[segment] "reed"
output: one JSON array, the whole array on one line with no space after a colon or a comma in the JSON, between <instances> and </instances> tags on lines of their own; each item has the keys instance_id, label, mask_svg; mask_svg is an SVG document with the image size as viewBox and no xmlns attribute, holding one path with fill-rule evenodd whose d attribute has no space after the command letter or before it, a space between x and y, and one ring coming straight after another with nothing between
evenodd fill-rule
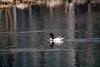
<instances>
[{"instance_id":1,"label":"reed","mask_svg":"<svg viewBox=\"0 0 100 67\"><path fill-rule=\"evenodd\" d=\"M1 18L1 10L0 12L0 32L1 34L1 28L2 30L1 25L1 21L2 23ZM0 47L2 47L2 36L0 35Z\"/></svg>"},{"instance_id":2,"label":"reed","mask_svg":"<svg viewBox=\"0 0 100 67\"><path fill-rule=\"evenodd\" d=\"M44 5L48 7L53 7L58 6L65 2L66 1L68 0L0 0L0 8L4 8L13 7L14 5L18 6L19 4L21 6L22 4L22 8L23 7L27 5L31 4L34 5ZM23 5L24 5L24 6L23 6Z\"/></svg>"}]
</instances>

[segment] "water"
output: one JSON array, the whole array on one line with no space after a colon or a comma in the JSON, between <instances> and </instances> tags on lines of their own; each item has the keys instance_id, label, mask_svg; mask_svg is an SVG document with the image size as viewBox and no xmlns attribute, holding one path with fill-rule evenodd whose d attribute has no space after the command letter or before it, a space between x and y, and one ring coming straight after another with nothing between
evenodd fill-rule
<instances>
[{"instance_id":1,"label":"water","mask_svg":"<svg viewBox=\"0 0 100 67\"><path fill-rule=\"evenodd\" d=\"M79 7L77 8L72 4L70 4L69 7L68 7L64 5L49 9L48 7L44 6L30 6L29 8L23 9L24 10L14 8L2 10L0 10L0 54L0 67L100 67L100 51L100 36L99 32L100 28L99 26L100 24L100 13L99 6L95 8L93 5L94 9L93 7L91 10L89 5L88 8L84 8L84 9ZM64 43L60 45L58 45L54 44L54 48L51 48L50 45L49 38L49 34L50 32L54 33L55 37L58 36L63 35L65 38ZM14 13L13 11L14 9Z\"/></svg>"}]
</instances>

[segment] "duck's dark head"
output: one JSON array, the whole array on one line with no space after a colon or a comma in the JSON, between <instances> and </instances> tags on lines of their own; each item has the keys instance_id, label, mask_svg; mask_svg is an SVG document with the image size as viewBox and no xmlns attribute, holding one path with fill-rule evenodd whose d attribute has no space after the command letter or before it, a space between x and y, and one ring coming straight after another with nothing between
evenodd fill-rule
<instances>
[{"instance_id":1,"label":"duck's dark head","mask_svg":"<svg viewBox=\"0 0 100 67\"><path fill-rule=\"evenodd\" d=\"M54 39L54 35L55 34L51 33L48 35L53 39Z\"/></svg>"}]
</instances>

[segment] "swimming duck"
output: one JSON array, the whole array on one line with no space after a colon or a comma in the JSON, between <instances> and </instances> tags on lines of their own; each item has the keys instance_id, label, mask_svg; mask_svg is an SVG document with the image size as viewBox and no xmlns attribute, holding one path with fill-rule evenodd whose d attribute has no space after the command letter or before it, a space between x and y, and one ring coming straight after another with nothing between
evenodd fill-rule
<instances>
[{"instance_id":1,"label":"swimming duck","mask_svg":"<svg viewBox=\"0 0 100 67\"><path fill-rule=\"evenodd\" d=\"M54 34L52 33L49 34L50 38L50 43L53 44L54 43L58 45L62 44L64 41L64 36L61 36L54 38Z\"/></svg>"}]
</instances>

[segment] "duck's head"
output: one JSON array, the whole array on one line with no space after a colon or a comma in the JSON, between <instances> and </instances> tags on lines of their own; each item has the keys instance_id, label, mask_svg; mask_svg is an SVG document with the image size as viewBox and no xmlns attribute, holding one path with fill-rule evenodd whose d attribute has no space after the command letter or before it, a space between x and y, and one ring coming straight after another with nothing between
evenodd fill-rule
<instances>
[{"instance_id":1,"label":"duck's head","mask_svg":"<svg viewBox=\"0 0 100 67\"><path fill-rule=\"evenodd\" d=\"M53 40L54 38L54 34L53 33L49 33L49 35Z\"/></svg>"}]
</instances>

